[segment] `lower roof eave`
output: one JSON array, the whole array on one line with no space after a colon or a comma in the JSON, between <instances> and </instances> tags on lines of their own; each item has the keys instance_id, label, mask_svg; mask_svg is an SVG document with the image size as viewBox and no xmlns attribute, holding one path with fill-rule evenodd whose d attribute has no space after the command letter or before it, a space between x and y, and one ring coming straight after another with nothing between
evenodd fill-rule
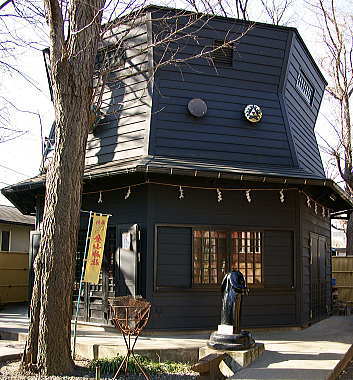
<instances>
[{"instance_id":1,"label":"lower roof eave","mask_svg":"<svg viewBox=\"0 0 353 380\"><path fill-rule=\"evenodd\" d=\"M332 197L340 198L340 204L334 211L353 208L353 203L348 194L341 189L333 180L322 177L312 175L302 170L296 170L292 168L256 168L232 167L162 158L147 157L142 159L123 162L113 162L106 164L97 166L87 167L84 173L84 183L97 179L117 176L119 175L135 173L146 173L166 174L180 176L187 176L209 178L215 178L227 180L256 182L282 184L285 186L290 185L324 187L332 191ZM2 194L8 199L22 212L27 214L35 211L29 210L22 204L27 196L32 197L39 191L43 191L45 184L45 175L41 175L7 187L1 190Z\"/></svg>"}]
</instances>

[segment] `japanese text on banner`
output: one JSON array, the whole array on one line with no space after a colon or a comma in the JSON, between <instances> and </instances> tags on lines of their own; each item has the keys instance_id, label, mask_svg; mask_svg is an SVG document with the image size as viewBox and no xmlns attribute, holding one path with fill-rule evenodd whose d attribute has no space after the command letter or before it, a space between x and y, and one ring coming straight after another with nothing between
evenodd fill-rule
<instances>
[{"instance_id":1,"label":"japanese text on banner","mask_svg":"<svg viewBox=\"0 0 353 380\"><path fill-rule=\"evenodd\" d=\"M94 213L92 219L92 227L89 247L86 266L85 275L83 281L85 282L89 282L94 284L98 284L100 271L103 257L104 247L107 227L109 215L102 215Z\"/></svg>"}]
</instances>

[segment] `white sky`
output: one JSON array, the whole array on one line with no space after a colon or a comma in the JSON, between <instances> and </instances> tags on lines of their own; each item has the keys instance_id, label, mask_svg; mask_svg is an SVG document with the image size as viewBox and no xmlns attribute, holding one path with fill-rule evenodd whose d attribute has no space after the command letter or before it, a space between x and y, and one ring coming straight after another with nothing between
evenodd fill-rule
<instances>
[{"instance_id":1,"label":"white sky","mask_svg":"<svg viewBox=\"0 0 353 380\"><path fill-rule=\"evenodd\" d=\"M43 135L47 137L54 117L49 92L42 53L36 50L28 49L26 53L17 58L17 66L22 69L34 80L41 91L37 90L22 79L14 75L10 76L0 71L0 95L5 94L18 108L40 113L43 125ZM23 180L38 174L41 158L40 122L37 116L13 111L12 116L12 127L29 131L25 135L14 140L0 144L0 188ZM315 58L320 55L320 46L316 40L318 33L313 33L313 29L306 24L312 22L312 16L300 0L295 0L295 6L296 13L290 25L297 27L309 49ZM320 118L316 128L323 135L329 138L327 124L324 119ZM0 204L10 204L4 196L0 195ZM258 10L254 9L252 19L258 20ZM26 33L32 33L29 29Z\"/></svg>"},{"instance_id":2,"label":"white sky","mask_svg":"<svg viewBox=\"0 0 353 380\"><path fill-rule=\"evenodd\" d=\"M36 85L34 86L17 74L0 71L0 95L8 100L19 109L36 113L40 113L42 120L44 136L48 134L53 120L53 112L50 98L42 52L40 49L35 49L27 47L17 51L16 56L16 60L10 60L11 64L15 65L20 71L26 73ZM23 136L7 142L0 143L0 188L21 181L38 174L41 160L41 132L39 118L38 116L25 112L18 112L10 106L11 123L9 127L27 131ZM39 32L34 34L33 29L26 23L15 20L14 23L10 24L9 29L14 30L22 39L41 42L44 38ZM10 204L4 196L0 195L0 204ZM47 44L42 42L42 46L46 46Z\"/></svg>"}]
</instances>

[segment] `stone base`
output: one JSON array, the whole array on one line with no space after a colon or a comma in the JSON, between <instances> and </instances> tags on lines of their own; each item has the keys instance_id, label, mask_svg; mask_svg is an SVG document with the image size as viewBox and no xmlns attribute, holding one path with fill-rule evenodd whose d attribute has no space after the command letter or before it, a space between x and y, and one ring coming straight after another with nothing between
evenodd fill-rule
<instances>
[{"instance_id":1,"label":"stone base","mask_svg":"<svg viewBox=\"0 0 353 380\"><path fill-rule=\"evenodd\" d=\"M207 346L204 346L199 349L199 359L213 353L226 353L227 355L225 359L221 362L219 367L224 376L229 377L234 376L235 373L244 368L248 366L259 357L261 356L265 349L264 344L262 343L255 343L254 346L246 350L229 351L227 350L216 350L211 348Z\"/></svg>"},{"instance_id":2,"label":"stone base","mask_svg":"<svg viewBox=\"0 0 353 380\"><path fill-rule=\"evenodd\" d=\"M208 346L216 350L225 350L229 351L238 350L246 350L255 346L255 341L252 336L250 332L246 331L242 331L238 334L223 334L218 331L216 331L211 334L209 341L207 343Z\"/></svg>"}]
</instances>

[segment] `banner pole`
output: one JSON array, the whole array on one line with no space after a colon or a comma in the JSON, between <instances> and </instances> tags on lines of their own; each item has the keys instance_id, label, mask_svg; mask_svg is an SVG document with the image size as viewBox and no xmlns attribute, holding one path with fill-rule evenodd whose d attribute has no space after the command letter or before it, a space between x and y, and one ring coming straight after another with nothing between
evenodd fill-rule
<instances>
[{"instance_id":1,"label":"banner pole","mask_svg":"<svg viewBox=\"0 0 353 380\"><path fill-rule=\"evenodd\" d=\"M78 318L79 308L81 297L83 280L85 265L87 258L87 250L90 230L92 218L92 211L89 211L89 219L87 232L84 252L84 256L82 264L81 274L79 288L77 303L76 308L74 327L73 346L72 350L73 352L72 356L74 360L75 358L76 339L77 333L77 322Z\"/></svg>"}]
</instances>

